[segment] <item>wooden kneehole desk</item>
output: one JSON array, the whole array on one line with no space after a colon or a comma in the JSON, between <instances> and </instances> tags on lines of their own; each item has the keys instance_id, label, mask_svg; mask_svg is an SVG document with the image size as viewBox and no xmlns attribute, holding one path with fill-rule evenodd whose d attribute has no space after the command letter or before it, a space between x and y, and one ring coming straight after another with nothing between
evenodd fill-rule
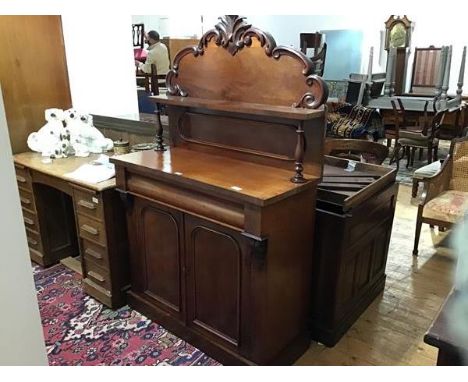
<instances>
[{"instance_id":1,"label":"wooden kneehole desk","mask_svg":"<svg viewBox=\"0 0 468 382\"><path fill-rule=\"evenodd\" d=\"M84 291L109 307L116 308L125 304L124 293L129 284L128 267L128 246L125 213L118 194L115 190L115 178L97 184L78 182L63 175L75 170L82 165L95 159L100 155L95 154L85 158L75 157L56 159L51 163L44 164L40 153L26 152L14 156L16 176L31 259L45 268L64 259L77 258L80 254Z\"/></svg>"}]
</instances>

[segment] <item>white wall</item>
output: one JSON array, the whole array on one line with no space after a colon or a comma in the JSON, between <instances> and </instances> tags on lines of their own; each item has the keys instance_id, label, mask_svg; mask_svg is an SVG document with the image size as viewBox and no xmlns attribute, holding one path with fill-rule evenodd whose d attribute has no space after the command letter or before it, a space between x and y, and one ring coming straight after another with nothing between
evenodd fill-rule
<instances>
[{"instance_id":1,"label":"white wall","mask_svg":"<svg viewBox=\"0 0 468 382\"><path fill-rule=\"evenodd\" d=\"M32 270L21 210L18 189L16 183L15 174L2 94L0 89L0 209L0 242L2 248L0 252L0 365L48 365L41 322L32 274Z\"/></svg>"},{"instance_id":2,"label":"white wall","mask_svg":"<svg viewBox=\"0 0 468 382\"><path fill-rule=\"evenodd\" d=\"M95 114L132 119L138 119L138 109L131 29L132 20L130 16L117 14L110 14L105 17L101 14L91 12L86 17L86 23L83 23L83 19L69 13L62 15L62 23L70 86L73 107L81 111ZM99 25L99 30L92 26ZM101 31L98 35L95 30Z\"/></svg>"}]
</instances>

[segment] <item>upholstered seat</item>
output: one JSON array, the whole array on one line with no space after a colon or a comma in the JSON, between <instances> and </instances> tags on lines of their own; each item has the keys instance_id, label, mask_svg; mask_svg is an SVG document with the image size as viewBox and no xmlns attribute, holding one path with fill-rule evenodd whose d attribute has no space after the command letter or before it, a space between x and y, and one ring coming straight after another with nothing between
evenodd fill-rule
<instances>
[{"instance_id":1,"label":"upholstered seat","mask_svg":"<svg viewBox=\"0 0 468 382\"><path fill-rule=\"evenodd\" d=\"M423 218L441 220L452 223L455 223L462 219L468 207L468 192L452 190L448 190L443 192L435 198L431 200L425 205L423 213Z\"/></svg>"},{"instance_id":2,"label":"upholstered seat","mask_svg":"<svg viewBox=\"0 0 468 382\"><path fill-rule=\"evenodd\" d=\"M438 159L438 161L433 162L414 171L413 178L420 179L428 178L434 175L440 170L442 161Z\"/></svg>"},{"instance_id":3,"label":"upholstered seat","mask_svg":"<svg viewBox=\"0 0 468 382\"><path fill-rule=\"evenodd\" d=\"M417 256L418 250L418 245L422 223L426 223L436 227L449 228L460 221L468 211L468 137L459 139L454 139L451 144L450 153L444 162L439 171L432 176L425 179L426 191L419 205L417 219L413 254Z\"/></svg>"}]
</instances>

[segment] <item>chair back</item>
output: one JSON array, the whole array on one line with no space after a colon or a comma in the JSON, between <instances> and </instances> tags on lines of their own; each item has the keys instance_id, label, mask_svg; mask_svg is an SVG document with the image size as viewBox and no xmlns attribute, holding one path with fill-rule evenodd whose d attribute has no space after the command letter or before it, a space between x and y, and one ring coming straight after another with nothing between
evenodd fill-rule
<instances>
[{"instance_id":1,"label":"chair back","mask_svg":"<svg viewBox=\"0 0 468 382\"><path fill-rule=\"evenodd\" d=\"M154 95L159 95L159 86L161 85L165 87L165 83L166 75L158 75L156 65L152 63L151 68L151 73L144 73L137 70L136 76L143 77L145 82L145 91Z\"/></svg>"},{"instance_id":2,"label":"chair back","mask_svg":"<svg viewBox=\"0 0 468 382\"><path fill-rule=\"evenodd\" d=\"M133 47L138 47L143 50L144 44L145 32L144 28L144 24L132 24L132 31Z\"/></svg>"},{"instance_id":3,"label":"chair back","mask_svg":"<svg viewBox=\"0 0 468 382\"><path fill-rule=\"evenodd\" d=\"M410 93L433 95L436 91L436 84L441 68L441 60L442 48L438 48L433 46L426 48L415 48L412 75L410 87Z\"/></svg>"},{"instance_id":4,"label":"chair back","mask_svg":"<svg viewBox=\"0 0 468 382\"><path fill-rule=\"evenodd\" d=\"M450 189L461 191L468 192L468 137L461 138L452 140L450 151L450 155L452 160L452 176L450 182Z\"/></svg>"},{"instance_id":5,"label":"chair back","mask_svg":"<svg viewBox=\"0 0 468 382\"><path fill-rule=\"evenodd\" d=\"M357 139L327 139L325 142L324 154L344 158L375 164L382 164L382 163L388 155L389 151L388 147L378 143L370 141Z\"/></svg>"},{"instance_id":6,"label":"chair back","mask_svg":"<svg viewBox=\"0 0 468 382\"><path fill-rule=\"evenodd\" d=\"M300 48L302 52L306 55L307 55L307 49L311 47L314 51L313 55L315 56L317 53L317 51L321 44L322 40L322 34L318 32L314 32L316 33L300 33Z\"/></svg>"}]
</instances>

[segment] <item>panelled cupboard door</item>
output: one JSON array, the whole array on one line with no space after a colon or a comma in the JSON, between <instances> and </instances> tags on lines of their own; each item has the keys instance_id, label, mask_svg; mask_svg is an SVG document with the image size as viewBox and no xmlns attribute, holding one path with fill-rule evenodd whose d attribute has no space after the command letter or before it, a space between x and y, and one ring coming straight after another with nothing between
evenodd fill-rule
<instances>
[{"instance_id":1,"label":"panelled cupboard door","mask_svg":"<svg viewBox=\"0 0 468 382\"><path fill-rule=\"evenodd\" d=\"M188 215L184 215L185 233L187 288L187 324L198 331L224 346L239 350L244 354L248 346L247 332L248 318L249 281L250 277L247 239L242 236L240 232Z\"/></svg>"},{"instance_id":2,"label":"panelled cupboard door","mask_svg":"<svg viewBox=\"0 0 468 382\"><path fill-rule=\"evenodd\" d=\"M144 296L161 309L182 320L183 316L183 279L182 275L183 253L183 226L182 213L159 204L136 198L133 212L136 229L135 233L138 237L139 246L137 252L131 255L136 257L131 265L139 268L132 275L139 274L138 279L132 279L133 288Z\"/></svg>"}]
</instances>

